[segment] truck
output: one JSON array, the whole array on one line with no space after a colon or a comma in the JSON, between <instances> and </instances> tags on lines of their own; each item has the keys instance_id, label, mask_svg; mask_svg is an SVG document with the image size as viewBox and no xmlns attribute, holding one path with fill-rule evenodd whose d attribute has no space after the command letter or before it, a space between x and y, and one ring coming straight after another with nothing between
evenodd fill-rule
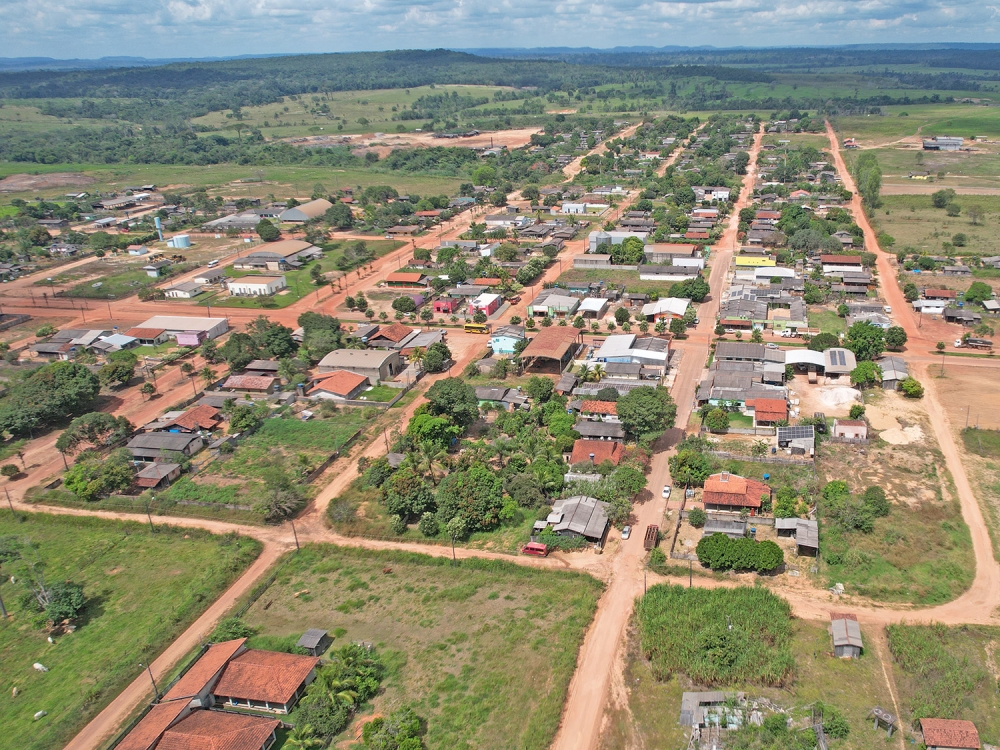
<instances>
[{"instance_id":1,"label":"truck","mask_svg":"<svg viewBox=\"0 0 1000 750\"><path fill-rule=\"evenodd\" d=\"M644 550L648 551L653 549L657 545L659 530L657 525L652 524L647 526L644 539Z\"/></svg>"}]
</instances>

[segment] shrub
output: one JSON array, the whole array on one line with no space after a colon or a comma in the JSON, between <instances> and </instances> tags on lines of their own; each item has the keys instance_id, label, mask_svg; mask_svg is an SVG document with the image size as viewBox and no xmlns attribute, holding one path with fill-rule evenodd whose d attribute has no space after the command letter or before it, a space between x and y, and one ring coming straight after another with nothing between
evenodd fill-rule
<instances>
[{"instance_id":1,"label":"shrub","mask_svg":"<svg viewBox=\"0 0 1000 750\"><path fill-rule=\"evenodd\" d=\"M849 415L850 419L855 420L860 419L865 413L865 405L857 403L850 407Z\"/></svg>"},{"instance_id":2,"label":"shrub","mask_svg":"<svg viewBox=\"0 0 1000 750\"><path fill-rule=\"evenodd\" d=\"M0 475L5 476L3 477L11 478L18 475L20 471L16 465L12 464L4 464L0 469Z\"/></svg>"},{"instance_id":3,"label":"shrub","mask_svg":"<svg viewBox=\"0 0 1000 750\"><path fill-rule=\"evenodd\" d=\"M389 519L390 528L394 534L401 535L405 533L407 529L406 521L398 514L392 514Z\"/></svg>"},{"instance_id":4,"label":"shrub","mask_svg":"<svg viewBox=\"0 0 1000 750\"><path fill-rule=\"evenodd\" d=\"M211 635L209 640L216 643L250 637L256 634L256 629L248 625L238 617L230 617L221 621Z\"/></svg>"},{"instance_id":5,"label":"shrub","mask_svg":"<svg viewBox=\"0 0 1000 750\"><path fill-rule=\"evenodd\" d=\"M439 532L439 524L435 514L426 511L421 517L418 526L419 531L423 536L430 537L437 536Z\"/></svg>"},{"instance_id":6,"label":"shrub","mask_svg":"<svg viewBox=\"0 0 1000 750\"><path fill-rule=\"evenodd\" d=\"M707 520L707 513L701 508L693 508L689 513L688 520L691 525L697 528L703 527Z\"/></svg>"},{"instance_id":7,"label":"shrub","mask_svg":"<svg viewBox=\"0 0 1000 750\"><path fill-rule=\"evenodd\" d=\"M783 563L783 551L772 541L757 542L749 538L731 539L724 534L717 533L702 538L695 549L700 562L713 570L738 570L762 572L773 570Z\"/></svg>"},{"instance_id":8,"label":"shrub","mask_svg":"<svg viewBox=\"0 0 1000 750\"><path fill-rule=\"evenodd\" d=\"M921 398L924 394L924 389L921 383L912 377L908 377L900 382L900 389L906 398Z\"/></svg>"},{"instance_id":9,"label":"shrub","mask_svg":"<svg viewBox=\"0 0 1000 750\"><path fill-rule=\"evenodd\" d=\"M666 555L659 547L655 547L650 552L648 558L648 565L651 567L658 567L664 565L666 562Z\"/></svg>"}]
</instances>

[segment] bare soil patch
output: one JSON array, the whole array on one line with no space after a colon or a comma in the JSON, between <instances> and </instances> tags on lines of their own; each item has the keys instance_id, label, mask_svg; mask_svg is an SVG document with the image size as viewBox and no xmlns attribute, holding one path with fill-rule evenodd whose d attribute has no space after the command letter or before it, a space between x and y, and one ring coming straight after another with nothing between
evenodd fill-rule
<instances>
[{"instance_id":1,"label":"bare soil patch","mask_svg":"<svg viewBox=\"0 0 1000 750\"><path fill-rule=\"evenodd\" d=\"M10 175L0 181L0 192L21 192L59 187L87 185L93 184L97 180L81 173L50 173L37 175L25 174L18 174Z\"/></svg>"}]
</instances>

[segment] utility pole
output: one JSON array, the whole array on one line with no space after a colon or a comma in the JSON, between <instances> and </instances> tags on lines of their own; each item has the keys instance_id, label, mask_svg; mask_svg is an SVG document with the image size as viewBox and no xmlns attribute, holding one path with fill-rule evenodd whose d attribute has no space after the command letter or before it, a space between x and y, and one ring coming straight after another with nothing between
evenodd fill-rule
<instances>
[{"instance_id":1,"label":"utility pole","mask_svg":"<svg viewBox=\"0 0 1000 750\"><path fill-rule=\"evenodd\" d=\"M16 517L16 514L12 504L11 498L8 490L5 486L5 492L12 515Z\"/></svg>"},{"instance_id":2,"label":"utility pole","mask_svg":"<svg viewBox=\"0 0 1000 750\"><path fill-rule=\"evenodd\" d=\"M150 667L148 663L144 665L141 661L139 664L140 667L145 667L149 675L154 691L154 702L159 702L160 694L156 684Z\"/></svg>"},{"instance_id":3,"label":"utility pole","mask_svg":"<svg viewBox=\"0 0 1000 750\"><path fill-rule=\"evenodd\" d=\"M290 522L297 551L300 551L299 541L297 537L297 533L294 525L294 521L290 518Z\"/></svg>"},{"instance_id":4,"label":"utility pole","mask_svg":"<svg viewBox=\"0 0 1000 750\"><path fill-rule=\"evenodd\" d=\"M689 590L693 585L693 561L689 560Z\"/></svg>"},{"instance_id":5,"label":"utility pole","mask_svg":"<svg viewBox=\"0 0 1000 750\"><path fill-rule=\"evenodd\" d=\"M155 530L151 519L150 508L150 503L148 500L145 505L145 509L146 511L149 524L151 530L151 534L155 534ZM155 501L155 495L151 500Z\"/></svg>"}]
</instances>

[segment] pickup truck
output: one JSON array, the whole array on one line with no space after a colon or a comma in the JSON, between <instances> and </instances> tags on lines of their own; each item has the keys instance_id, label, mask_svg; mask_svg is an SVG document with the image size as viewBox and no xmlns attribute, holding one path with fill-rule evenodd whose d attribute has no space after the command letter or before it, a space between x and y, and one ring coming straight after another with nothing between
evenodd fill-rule
<instances>
[{"instance_id":1,"label":"pickup truck","mask_svg":"<svg viewBox=\"0 0 1000 750\"><path fill-rule=\"evenodd\" d=\"M645 533L644 544L644 549L648 551L652 549L656 546L658 539L658 525L648 525Z\"/></svg>"}]
</instances>

